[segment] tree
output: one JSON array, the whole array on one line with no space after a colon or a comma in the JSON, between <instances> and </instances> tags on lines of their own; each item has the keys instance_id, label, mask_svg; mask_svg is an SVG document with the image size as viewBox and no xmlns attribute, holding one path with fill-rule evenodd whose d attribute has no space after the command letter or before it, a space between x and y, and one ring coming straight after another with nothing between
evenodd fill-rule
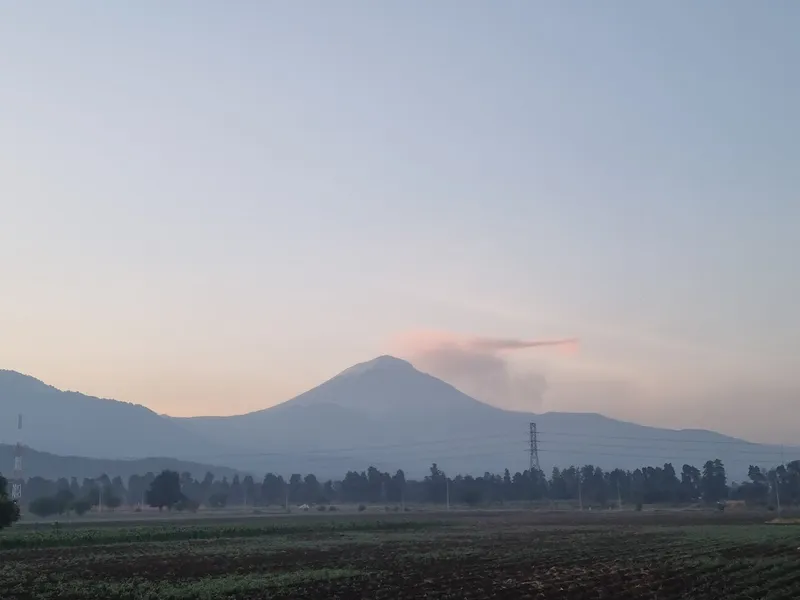
<instances>
[{"instance_id":1,"label":"tree","mask_svg":"<svg viewBox=\"0 0 800 600\"><path fill-rule=\"evenodd\" d=\"M726 473L723 463L718 459L707 461L704 465L701 482L701 487L703 499L707 504L712 504L725 499L728 493Z\"/></svg>"},{"instance_id":2,"label":"tree","mask_svg":"<svg viewBox=\"0 0 800 600\"><path fill-rule=\"evenodd\" d=\"M71 507L74 500L74 497L68 486L65 488L59 489L54 498L57 503L58 507L58 514L63 514L67 512Z\"/></svg>"},{"instance_id":3,"label":"tree","mask_svg":"<svg viewBox=\"0 0 800 600\"><path fill-rule=\"evenodd\" d=\"M695 502L700 498L701 492L701 481L702 477L701 472L695 467L684 463L682 468L680 485L679 486L679 497L682 502Z\"/></svg>"},{"instance_id":4,"label":"tree","mask_svg":"<svg viewBox=\"0 0 800 600\"><path fill-rule=\"evenodd\" d=\"M10 499L7 492L8 486L8 482L4 477L0 476L0 530L4 528L9 527L14 523L19 520L19 508L16 502Z\"/></svg>"},{"instance_id":5,"label":"tree","mask_svg":"<svg viewBox=\"0 0 800 600\"><path fill-rule=\"evenodd\" d=\"M146 501L149 506L156 507L160 510L166 507L169 511L179 502L184 498L181 488L179 475L176 471L165 470L155 477L146 493Z\"/></svg>"},{"instance_id":6,"label":"tree","mask_svg":"<svg viewBox=\"0 0 800 600\"><path fill-rule=\"evenodd\" d=\"M54 515L59 514L60 508L59 502L55 496L46 496L35 499L29 503L29 511L33 514L41 518L46 518Z\"/></svg>"},{"instance_id":7,"label":"tree","mask_svg":"<svg viewBox=\"0 0 800 600\"><path fill-rule=\"evenodd\" d=\"M122 498L118 496L109 488L109 494L104 497L104 506L112 510L116 509L122 505Z\"/></svg>"},{"instance_id":8,"label":"tree","mask_svg":"<svg viewBox=\"0 0 800 600\"><path fill-rule=\"evenodd\" d=\"M223 508L227 506L228 499L228 495L224 493L217 492L210 495L208 503L211 508Z\"/></svg>"},{"instance_id":9,"label":"tree","mask_svg":"<svg viewBox=\"0 0 800 600\"><path fill-rule=\"evenodd\" d=\"M77 516L82 516L90 510L92 505L90 501L86 499L81 499L76 501L72 503L72 508Z\"/></svg>"}]
</instances>

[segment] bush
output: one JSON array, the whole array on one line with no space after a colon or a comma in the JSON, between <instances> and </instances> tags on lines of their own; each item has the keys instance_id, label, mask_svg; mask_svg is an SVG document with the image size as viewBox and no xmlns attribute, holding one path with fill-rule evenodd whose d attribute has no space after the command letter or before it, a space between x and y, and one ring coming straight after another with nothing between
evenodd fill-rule
<instances>
[{"instance_id":1,"label":"bush","mask_svg":"<svg viewBox=\"0 0 800 600\"><path fill-rule=\"evenodd\" d=\"M636 508L634 509L638 512L641 512L642 510L642 503L640 502L636 504Z\"/></svg>"},{"instance_id":2,"label":"bush","mask_svg":"<svg viewBox=\"0 0 800 600\"><path fill-rule=\"evenodd\" d=\"M325 512L327 509L328 508L324 505L319 505L317 508L318 511L321 512Z\"/></svg>"},{"instance_id":3,"label":"bush","mask_svg":"<svg viewBox=\"0 0 800 600\"><path fill-rule=\"evenodd\" d=\"M358 507L358 511L360 512L364 512L366 510L366 506L364 504L360 504Z\"/></svg>"},{"instance_id":4,"label":"bush","mask_svg":"<svg viewBox=\"0 0 800 600\"><path fill-rule=\"evenodd\" d=\"M330 512L334 512L338 510L339 509L335 506L332 505L328 507L328 511Z\"/></svg>"}]
</instances>

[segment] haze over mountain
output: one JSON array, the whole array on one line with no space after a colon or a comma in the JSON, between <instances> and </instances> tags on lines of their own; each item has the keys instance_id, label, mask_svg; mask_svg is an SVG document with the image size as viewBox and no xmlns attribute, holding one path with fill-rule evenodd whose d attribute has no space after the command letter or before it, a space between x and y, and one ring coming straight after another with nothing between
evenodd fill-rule
<instances>
[{"instance_id":1,"label":"haze over mountain","mask_svg":"<svg viewBox=\"0 0 800 600\"><path fill-rule=\"evenodd\" d=\"M281 456L327 469L343 464L353 469L367 461L382 468L402 468L410 472L421 472L433 462L451 470L478 473L503 467L522 470L528 466L528 424L535 419L539 433L540 459L543 468L578 463L590 463L605 467L635 468L645 463L673 461L695 463L718 457L728 462L732 472L745 472L750 462L777 462L780 458L780 448L754 444L709 431L660 429L621 421L590 413L547 413L538 415L498 409L473 399L447 383L415 369L409 362L385 355L354 366L318 386L275 407L239 416L176 419L184 426L218 443L237 443L261 449L275 463Z\"/></svg>"},{"instance_id":2,"label":"haze over mountain","mask_svg":"<svg viewBox=\"0 0 800 600\"><path fill-rule=\"evenodd\" d=\"M126 460L105 459L74 456L61 456L25 447L23 451L24 465L24 474L26 478L38 477L52 479L76 477L81 482L84 478L95 479L105 474L111 477L119 476L126 480L132 475L142 475L150 472L156 474L166 469L181 473L190 472L194 478L201 479L210 471L217 478L227 477L230 479L238 472L231 468L164 457L160 458L145 458ZM14 464L15 446L6 444L0 444L0 467L0 472L8 477L11 473L9 466Z\"/></svg>"},{"instance_id":3,"label":"haze over mountain","mask_svg":"<svg viewBox=\"0 0 800 600\"><path fill-rule=\"evenodd\" d=\"M439 379L415 369L409 362L386 355L350 368L310 390L277 406L239 416L179 418L161 416L141 406L60 391L31 377L7 371L0 372L0 441L16 441L16 413L25 412L24 443L36 449L60 454L108 458L167 456L229 466L258 473L270 471L287 474L313 472L321 476L339 476L351 469L362 469L371 464L384 470L401 469L412 475L423 474L434 461L445 471L477 474L500 469L523 470L528 467L529 422L537 422L541 468L589 463L606 468L630 468L667 462L700 466L708 459L722 458L732 476L743 477L749 464L774 465L781 460L781 448L754 444L710 431L659 429L616 420L592 413L547 413L539 415L503 410L478 401ZM795 450L786 449L787 459Z\"/></svg>"}]
</instances>

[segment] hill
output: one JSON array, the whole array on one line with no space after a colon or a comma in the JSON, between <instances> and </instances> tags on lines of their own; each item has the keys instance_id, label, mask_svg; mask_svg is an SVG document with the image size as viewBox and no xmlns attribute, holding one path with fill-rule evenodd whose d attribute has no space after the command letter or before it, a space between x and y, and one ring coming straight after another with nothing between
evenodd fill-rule
<instances>
[{"instance_id":1,"label":"hill","mask_svg":"<svg viewBox=\"0 0 800 600\"><path fill-rule=\"evenodd\" d=\"M99 459L74 456L61 456L24 447L23 449L25 478L40 477L52 480L74 477L81 481L85 478L93 479L105 474L111 477L120 476L126 481L133 474L143 475L149 472L158 473L166 469L176 471L180 473L189 472L197 479L202 479L208 471L218 479L224 477L232 478L237 471L230 468L179 460L172 458L148 458L128 460ZM14 463L15 446L0 443L0 465L12 467ZM10 475L10 469L0 469L6 475Z\"/></svg>"},{"instance_id":2,"label":"hill","mask_svg":"<svg viewBox=\"0 0 800 600\"><path fill-rule=\"evenodd\" d=\"M25 444L42 451L62 455L72 455L99 458L139 458L149 456L166 456L188 459L231 452L230 448L213 444L197 434L187 430L173 420L164 418L143 406L118 401L87 396L79 393L59 390L32 377L11 371L0 370L0 443L14 444L18 441L17 414L24 414L23 440Z\"/></svg>"}]
</instances>

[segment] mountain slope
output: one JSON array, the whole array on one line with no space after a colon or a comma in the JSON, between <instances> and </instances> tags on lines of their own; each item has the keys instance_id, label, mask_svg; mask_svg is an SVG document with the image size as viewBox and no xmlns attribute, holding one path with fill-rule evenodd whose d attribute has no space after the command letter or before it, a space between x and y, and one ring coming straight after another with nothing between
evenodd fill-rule
<instances>
[{"instance_id":1,"label":"mountain slope","mask_svg":"<svg viewBox=\"0 0 800 600\"><path fill-rule=\"evenodd\" d=\"M311 471L324 475L339 475L350 468L364 469L369 463L383 469L403 469L410 474L423 474L433 461L446 471L480 473L501 469L524 470L529 465L528 432L530 421L537 421L541 465L545 470L577 464L592 464L606 468L628 468L672 462L679 468L685 463L701 467L707 459L721 458L728 466L730 475L740 479L746 475L748 464L776 464L780 459L780 449L751 443L709 431L660 429L620 421L596 414L576 413L549 413L538 415L502 410L479 402L438 379L415 369L409 362L384 356L348 369L319 386L275 407L239 416L178 419L183 426L220 443L236 442L260 450L247 461L248 468Z\"/></svg>"},{"instance_id":2,"label":"mountain slope","mask_svg":"<svg viewBox=\"0 0 800 600\"><path fill-rule=\"evenodd\" d=\"M21 434L17 430L17 414L24 414L24 429L21 433L23 443L40 450L57 454L104 458L128 458L154 456L167 456L187 459L218 454L231 450L225 446L212 444L196 433L187 430L173 420L162 417L142 406L111 400L95 398L78 393L61 391L34 378L11 371L0 370L0 442L16 443Z\"/></svg>"},{"instance_id":3,"label":"mountain slope","mask_svg":"<svg viewBox=\"0 0 800 600\"><path fill-rule=\"evenodd\" d=\"M179 460L172 458L148 458L129 460L100 459L75 456L62 456L39 451L26 447L23 450L25 473L25 478L40 477L53 480L60 478L76 477L80 482L85 478L93 479L105 474L111 477L120 476L126 481L132 474L143 475L149 472L158 473L166 469L181 473L188 472L197 479L202 479L208 471L218 478L226 477L231 478L238 472L230 468ZM14 465L15 446L0 444L0 465ZM7 476L11 473L0 468Z\"/></svg>"}]
</instances>

